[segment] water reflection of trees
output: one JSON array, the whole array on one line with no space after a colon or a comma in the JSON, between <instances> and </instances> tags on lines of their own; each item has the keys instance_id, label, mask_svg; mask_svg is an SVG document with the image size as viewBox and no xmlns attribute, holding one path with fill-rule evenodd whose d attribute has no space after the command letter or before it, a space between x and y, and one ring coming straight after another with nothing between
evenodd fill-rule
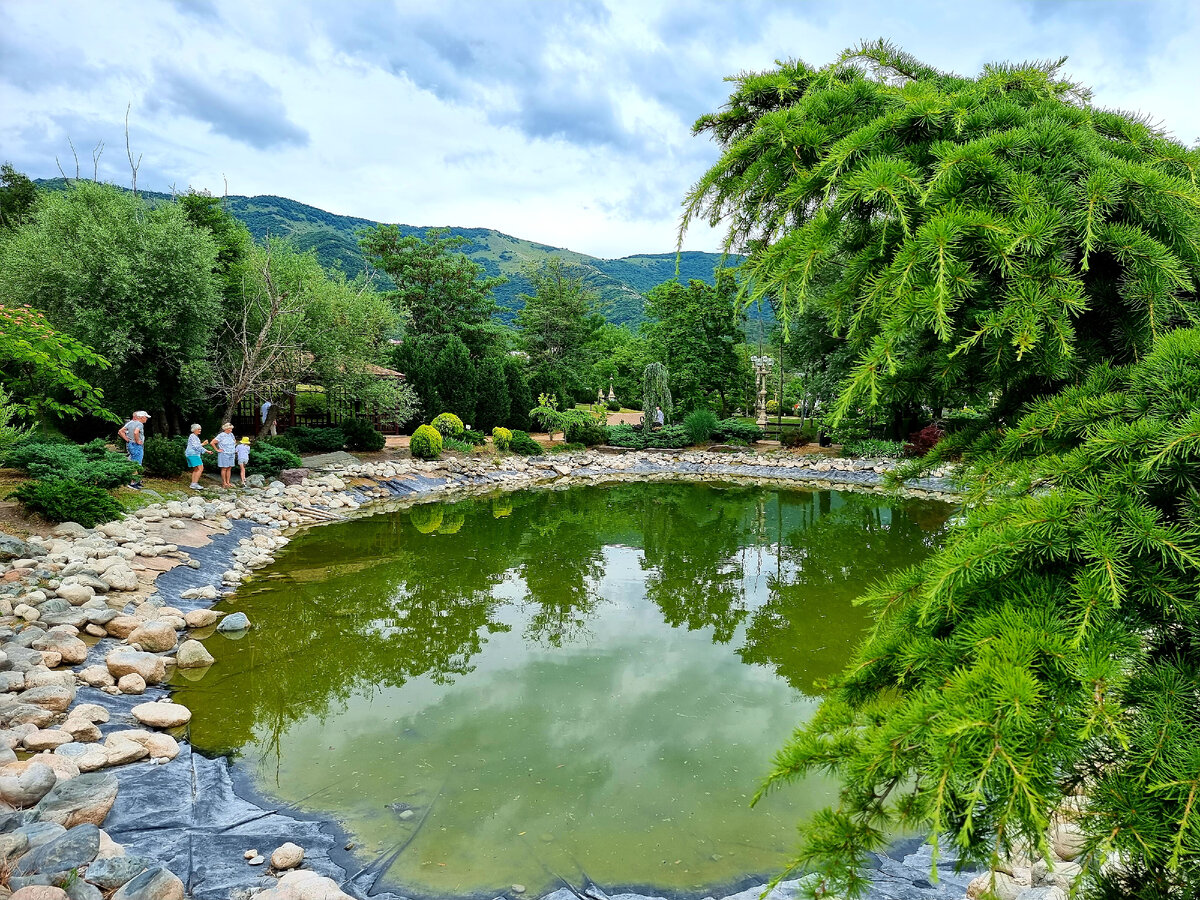
<instances>
[{"instance_id":1,"label":"water reflection of trees","mask_svg":"<svg viewBox=\"0 0 1200 900\"><path fill-rule=\"evenodd\" d=\"M372 692L423 676L442 683L469 673L489 634L509 629L508 595L523 584L527 638L558 647L581 637L603 600L597 592L607 544L641 547L647 597L670 625L711 630L714 642L729 643L745 627L740 654L746 662L767 665L803 691L840 665L866 621L866 611L849 609L848 600L870 581L905 563L944 521L944 507L829 492L769 491L757 488L635 484L510 495L499 506L487 500L421 506L401 514L370 517L304 533L251 590L245 606L256 626L240 645L209 641L219 663L203 681L185 686L183 700L204 712L193 721L193 740L204 749L232 752L258 737L281 735L291 723L311 715L323 718L357 692ZM754 609L746 598L745 583L768 565L766 600Z\"/></svg>"}]
</instances>

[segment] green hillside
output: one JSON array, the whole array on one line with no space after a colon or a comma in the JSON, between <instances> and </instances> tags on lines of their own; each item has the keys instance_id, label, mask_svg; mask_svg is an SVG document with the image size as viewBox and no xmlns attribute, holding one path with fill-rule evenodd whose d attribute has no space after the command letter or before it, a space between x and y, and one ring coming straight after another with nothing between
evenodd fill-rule
<instances>
[{"instance_id":1,"label":"green hillside","mask_svg":"<svg viewBox=\"0 0 1200 900\"><path fill-rule=\"evenodd\" d=\"M490 275L504 275L510 280L494 292L504 321L510 321L521 304L519 296L533 289L521 272L526 265L535 265L555 255L587 271L586 282L603 300L606 319L620 325L641 323L645 292L676 275L676 253L641 254L617 259L604 259L507 235L493 229L450 227L448 232L468 238L469 242L462 250ZM268 234L287 237L300 249L313 249L325 266L339 266L352 277L363 269L364 262L357 243L357 231L379 224L371 220L334 214L287 198L268 195L249 197L236 195L225 198L228 211L244 223L258 241ZM712 283L713 270L722 257L715 253L688 251L678 256L679 276L683 281L698 279ZM398 225L403 234L423 234L428 226ZM38 182L45 189L62 189L62 178ZM170 195L152 192L141 192L149 200L170 200Z\"/></svg>"}]
</instances>

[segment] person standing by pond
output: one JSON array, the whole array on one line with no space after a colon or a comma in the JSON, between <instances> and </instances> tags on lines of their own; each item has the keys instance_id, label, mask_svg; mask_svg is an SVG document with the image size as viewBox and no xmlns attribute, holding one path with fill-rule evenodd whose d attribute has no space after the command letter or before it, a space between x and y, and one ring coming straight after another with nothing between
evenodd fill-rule
<instances>
[{"instance_id":1,"label":"person standing by pond","mask_svg":"<svg viewBox=\"0 0 1200 900\"><path fill-rule=\"evenodd\" d=\"M118 431L118 435L126 444L127 453L130 460L135 464L136 468L129 487L140 490L142 486L140 474L144 456L145 424L150 417L147 412L140 410L134 412L131 417Z\"/></svg>"},{"instance_id":2,"label":"person standing by pond","mask_svg":"<svg viewBox=\"0 0 1200 900\"><path fill-rule=\"evenodd\" d=\"M202 454L213 452L203 446L200 436L202 428L198 423L190 426L190 432L185 450L185 459L187 464L191 469L191 479L190 488L194 490L201 490L199 480L203 472L203 463Z\"/></svg>"},{"instance_id":3,"label":"person standing by pond","mask_svg":"<svg viewBox=\"0 0 1200 900\"><path fill-rule=\"evenodd\" d=\"M222 432L208 442L218 453L217 463L220 470L223 488L231 488L231 471L235 461L235 452L237 441L233 433L234 426L228 422L222 425Z\"/></svg>"},{"instance_id":4,"label":"person standing by pond","mask_svg":"<svg viewBox=\"0 0 1200 900\"><path fill-rule=\"evenodd\" d=\"M661 406L656 406L656 407L653 419L653 424L654 430L658 430L663 427L665 419Z\"/></svg>"},{"instance_id":5,"label":"person standing by pond","mask_svg":"<svg viewBox=\"0 0 1200 900\"><path fill-rule=\"evenodd\" d=\"M246 488L246 466L249 462L250 450L250 438L244 436L238 444L236 448L236 460L240 471L241 487Z\"/></svg>"}]
</instances>

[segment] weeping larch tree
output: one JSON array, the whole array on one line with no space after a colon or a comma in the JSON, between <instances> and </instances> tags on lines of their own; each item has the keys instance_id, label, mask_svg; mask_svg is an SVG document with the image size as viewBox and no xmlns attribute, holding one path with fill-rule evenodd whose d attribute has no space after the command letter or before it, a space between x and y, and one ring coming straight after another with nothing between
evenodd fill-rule
<instances>
[{"instance_id":1,"label":"weeping larch tree","mask_svg":"<svg viewBox=\"0 0 1200 900\"><path fill-rule=\"evenodd\" d=\"M1080 793L1087 844L1076 889L1087 899L1200 897L1200 332L1195 330L1200 278L1200 156L1140 117L1097 108L1088 90L1062 75L1063 61L989 65L974 79L941 72L883 41L853 48L822 69L790 61L771 71L738 75L727 105L696 123L724 152L687 197L682 228L699 219L727 228L727 249L749 254L741 273L745 302L768 297L784 318L814 312L856 360L841 386L835 417L869 406L978 404L989 412L975 428L949 437L914 468L961 455L967 514L933 555L862 597L876 612L876 622L851 665L831 686L817 714L780 751L762 792L814 771L834 773L842 784L836 802L803 824L795 865L809 872L802 889L812 896L862 896L867 857L899 830L922 830L953 842L963 862L996 865L1012 851L1047 855L1047 832L1065 799Z\"/></svg>"}]
</instances>

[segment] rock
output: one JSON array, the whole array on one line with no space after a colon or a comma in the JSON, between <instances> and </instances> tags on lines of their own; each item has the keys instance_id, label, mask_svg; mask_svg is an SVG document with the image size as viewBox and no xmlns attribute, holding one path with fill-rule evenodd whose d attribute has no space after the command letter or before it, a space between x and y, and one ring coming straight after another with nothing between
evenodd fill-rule
<instances>
[{"instance_id":1,"label":"rock","mask_svg":"<svg viewBox=\"0 0 1200 900\"><path fill-rule=\"evenodd\" d=\"M100 849L97 859L110 859L123 857L126 855L123 847L112 840L102 828L100 834L101 840Z\"/></svg>"},{"instance_id":2,"label":"rock","mask_svg":"<svg viewBox=\"0 0 1200 900\"><path fill-rule=\"evenodd\" d=\"M0 775L0 799L16 807L30 807L36 805L55 785L57 778L52 768L43 764L34 764L27 767L24 772L18 775Z\"/></svg>"},{"instance_id":3,"label":"rock","mask_svg":"<svg viewBox=\"0 0 1200 900\"><path fill-rule=\"evenodd\" d=\"M108 773L92 772L56 784L36 807L38 818L44 822L54 822L70 828L80 824L102 825L117 796L118 784L116 777Z\"/></svg>"},{"instance_id":4,"label":"rock","mask_svg":"<svg viewBox=\"0 0 1200 900\"><path fill-rule=\"evenodd\" d=\"M523 894L527 889L525 885L521 884L512 884L511 887L512 892L516 894Z\"/></svg>"},{"instance_id":5,"label":"rock","mask_svg":"<svg viewBox=\"0 0 1200 900\"><path fill-rule=\"evenodd\" d=\"M85 719L94 723L106 723L110 720L110 715L107 709L98 704L90 703L86 703L77 706L70 711L69 718L78 718Z\"/></svg>"},{"instance_id":6,"label":"rock","mask_svg":"<svg viewBox=\"0 0 1200 900\"><path fill-rule=\"evenodd\" d=\"M175 657L177 666L181 668L203 668L213 664L214 658L200 642L195 640L187 640L180 645Z\"/></svg>"},{"instance_id":7,"label":"rock","mask_svg":"<svg viewBox=\"0 0 1200 900\"><path fill-rule=\"evenodd\" d=\"M111 900L184 900L184 886L182 881L166 868L157 866L145 870L127 882L112 896Z\"/></svg>"},{"instance_id":8,"label":"rock","mask_svg":"<svg viewBox=\"0 0 1200 900\"><path fill-rule=\"evenodd\" d=\"M104 626L107 633L115 637L125 639L143 624L142 620L133 616L119 615L109 620Z\"/></svg>"},{"instance_id":9,"label":"rock","mask_svg":"<svg viewBox=\"0 0 1200 900\"><path fill-rule=\"evenodd\" d=\"M275 886L256 895L255 900L351 900L350 896L344 893L333 880L306 869L285 872Z\"/></svg>"},{"instance_id":10,"label":"rock","mask_svg":"<svg viewBox=\"0 0 1200 900\"><path fill-rule=\"evenodd\" d=\"M139 644L144 651L163 652L173 649L176 644L176 634L174 629L166 623L157 621L151 621L142 625L129 634L128 642Z\"/></svg>"},{"instance_id":11,"label":"rock","mask_svg":"<svg viewBox=\"0 0 1200 900\"><path fill-rule=\"evenodd\" d=\"M89 772L96 771L105 767L109 764L109 757L105 748L93 743L88 744L75 742L71 742L55 749L54 753L68 758L77 766L80 772Z\"/></svg>"},{"instance_id":12,"label":"rock","mask_svg":"<svg viewBox=\"0 0 1200 900\"><path fill-rule=\"evenodd\" d=\"M85 719L69 716L58 728L71 735L75 742L87 743L100 740L101 732L97 725Z\"/></svg>"},{"instance_id":13,"label":"rock","mask_svg":"<svg viewBox=\"0 0 1200 900\"><path fill-rule=\"evenodd\" d=\"M253 858L260 855L259 854L257 849L247 849L243 855L244 859L248 860Z\"/></svg>"},{"instance_id":14,"label":"rock","mask_svg":"<svg viewBox=\"0 0 1200 900\"><path fill-rule=\"evenodd\" d=\"M51 532L52 536L67 538L74 538L85 537L89 533L87 529L75 522L63 522L54 528Z\"/></svg>"},{"instance_id":15,"label":"rock","mask_svg":"<svg viewBox=\"0 0 1200 900\"><path fill-rule=\"evenodd\" d=\"M120 856L98 859L89 866L84 876L90 882L105 891L115 890L156 864L148 858L137 856Z\"/></svg>"},{"instance_id":16,"label":"rock","mask_svg":"<svg viewBox=\"0 0 1200 900\"><path fill-rule=\"evenodd\" d=\"M1067 900L1067 893L1061 888L1057 886L1044 886L1040 887L1027 888L1017 895L1016 900Z\"/></svg>"},{"instance_id":17,"label":"rock","mask_svg":"<svg viewBox=\"0 0 1200 900\"><path fill-rule=\"evenodd\" d=\"M221 614L211 609L198 609L187 612L184 617L186 625L190 628L203 628L213 624L221 618Z\"/></svg>"},{"instance_id":18,"label":"rock","mask_svg":"<svg viewBox=\"0 0 1200 900\"><path fill-rule=\"evenodd\" d=\"M122 733L118 732L109 736L105 741L104 746L108 765L122 765L142 759L149 755L148 749L142 745L122 736Z\"/></svg>"},{"instance_id":19,"label":"rock","mask_svg":"<svg viewBox=\"0 0 1200 900\"><path fill-rule=\"evenodd\" d=\"M56 729L37 730L25 737L23 743L26 748L33 751L51 750L57 747L72 741L72 737L69 733Z\"/></svg>"},{"instance_id":20,"label":"rock","mask_svg":"<svg viewBox=\"0 0 1200 900\"><path fill-rule=\"evenodd\" d=\"M29 846L29 840L27 835L21 832L0 834L0 865L7 866L16 858L25 853Z\"/></svg>"},{"instance_id":21,"label":"rock","mask_svg":"<svg viewBox=\"0 0 1200 900\"><path fill-rule=\"evenodd\" d=\"M966 893L968 900L980 900L988 895L989 890L993 891L996 900L1015 900L1026 887L1011 876L1004 873L985 873L978 876L968 884ZM995 879L993 888L992 877Z\"/></svg>"},{"instance_id":22,"label":"rock","mask_svg":"<svg viewBox=\"0 0 1200 900\"><path fill-rule=\"evenodd\" d=\"M110 652L106 658L106 665L113 677L119 679L125 675L138 673L147 684L162 682L166 677L166 665L163 658L150 653L119 648Z\"/></svg>"},{"instance_id":23,"label":"rock","mask_svg":"<svg viewBox=\"0 0 1200 900\"><path fill-rule=\"evenodd\" d=\"M260 474L247 476L247 487L254 488L263 488L265 485L265 477Z\"/></svg>"},{"instance_id":24,"label":"rock","mask_svg":"<svg viewBox=\"0 0 1200 900\"><path fill-rule=\"evenodd\" d=\"M158 702L138 704L132 708L131 713L141 723L152 727L169 729L179 727L188 723L192 715L189 709L179 704Z\"/></svg>"},{"instance_id":25,"label":"rock","mask_svg":"<svg viewBox=\"0 0 1200 900\"><path fill-rule=\"evenodd\" d=\"M246 630L251 626L248 618L243 612L238 612L227 616L221 621L217 627L217 631L225 633L230 632L238 632Z\"/></svg>"},{"instance_id":26,"label":"rock","mask_svg":"<svg viewBox=\"0 0 1200 900\"><path fill-rule=\"evenodd\" d=\"M76 692L74 687L50 686L38 686L24 691L21 696L22 702L28 703L57 712L63 712L67 710L75 698Z\"/></svg>"},{"instance_id":27,"label":"rock","mask_svg":"<svg viewBox=\"0 0 1200 900\"><path fill-rule=\"evenodd\" d=\"M49 686L74 688L76 681L73 673L66 671L52 671L45 666L33 667L25 673L25 682L27 690L31 688L39 688ZM25 701L24 694L21 701Z\"/></svg>"},{"instance_id":28,"label":"rock","mask_svg":"<svg viewBox=\"0 0 1200 900\"><path fill-rule=\"evenodd\" d=\"M181 599L198 599L215 600L220 596L215 587L208 585L204 586L190 589L184 591L179 595ZM198 610L192 612L198 612Z\"/></svg>"},{"instance_id":29,"label":"rock","mask_svg":"<svg viewBox=\"0 0 1200 900\"><path fill-rule=\"evenodd\" d=\"M1072 822L1064 822L1054 826L1051 832L1051 846L1056 856L1065 861L1073 861L1083 853L1086 846L1086 836L1080 827Z\"/></svg>"},{"instance_id":30,"label":"rock","mask_svg":"<svg viewBox=\"0 0 1200 900\"><path fill-rule=\"evenodd\" d=\"M76 665L86 661L88 650L86 643L74 636L62 634L54 634L35 642L34 648L43 651L54 651L58 653L62 662L71 665Z\"/></svg>"},{"instance_id":31,"label":"rock","mask_svg":"<svg viewBox=\"0 0 1200 900\"><path fill-rule=\"evenodd\" d=\"M281 471L278 477L280 482L285 486L298 485L302 483L304 479L311 474L311 470L307 468L295 468L291 469L285 469Z\"/></svg>"},{"instance_id":32,"label":"rock","mask_svg":"<svg viewBox=\"0 0 1200 900\"><path fill-rule=\"evenodd\" d=\"M73 606L81 606L95 595L95 589L89 585L72 583L70 584L62 584L56 590L56 594L61 598L66 600Z\"/></svg>"},{"instance_id":33,"label":"rock","mask_svg":"<svg viewBox=\"0 0 1200 900\"><path fill-rule=\"evenodd\" d=\"M9 692L22 690L25 685L25 675L21 672L6 671L0 673L0 691Z\"/></svg>"},{"instance_id":34,"label":"rock","mask_svg":"<svg viewBox=\"0 0 1200 900\"><path fill-rule=\"evenodd\" d=\"M13 892L9 900L69 900L68 894L60 888L48 885L28 885Z\"/></svg>"},{"instance_id":35,"label":"rock","mask_svg":"<svg viewBox=\"0 0 1200 900\"><path fill-rule=\"evenodd\" d=\"M84 824L70 829L62 836L28 853L19 860L15 870L18 875L43 874L53 874L80 868L94 860L99 850L100 840L98 827L91 824Z\"/></svg>"},{"instance_id":36,"label":"rock","mask_svg":"<svg viewBox=\"0 0 1200 900\"><path fill-rule=\"evenodd\" d=\"M150 757L158 759L174 759L178 754L180 749L179 744L171 735L158 732L153 732L142 729L132 729L113 733L112 736L121 738L140 745L146 749Z\"/></svg>"},{"instance_id":37,"label":"rock","mask_svg":"<svg viewBox=\"0 0 1200 900\"><path fill-rule=\"evenodd\" d=\"M137 590L139 583L136 573L126 564L122 562L107 568L101 577L102 581L106 583L111 590L124 592Z\"/></svg>"},{"instance_id":38,"label":"rock","mask_svg":"<svg viewBox=\"0 0 1200 900\"><path fill-rule=\"evenodd\" d=\"M121 677L117 682L117 688L121 693L135 695L139 695L144 693L146 689L146 680L136 673L131 673Z\"/></svg>"},{"instance_id":39,"label":"rock","mask_svg":"<svg viewBox=\"0 0 1200 900\"><path fill-rule=\"evenodd\" d=\"M20 559L45 556L46 552L40 545L26 542L8 534L0 533L0 561Z\"/></svg>"},{"instance_id":40,"label":"rock","mask_svg":"<svg viewBox=\"0 0 1200 900\"><path fill-rule=\"evenodd\" d=\"M79 878L72 880L63 882L66 884L65 890L67 893L69 900L103 900L103 895L99 889L90 883Z\"/></svg>"},{"instance_id":41,"label":"rock","mask_svg":"<svg viewBox=\"0 0 1200 900\"><path fill-rule=\"evenodd\" d=\"M19 703L4 709L0 716L6 726L31 724L38 728L48 727L54 723L58 717L56 713L30 704Z\"/></svg>"},{"instance_id":42,"label":"rock","mask_svg":"<svg viewBox=\"0 0 1200 900\"><path fill-rule=\"evenodd\" d=\"M113 685L115 681L112 675L108 670L106 666L100 665L93 665L85 668L78 673L81 680L86 684L92 687L104 687Z\"/></svg>"},{"instance_id":43,"label":"rock","mask_svg":"<svg viewBox=\"0 0 1200 900\"><path fill-rule=\"evenodd\" d=\"M271 855L270 860L272 868L279 870L293 869L299 866L304 858L304 849L293 842L286 842L275 850Z\"/></svg>"}]
</instances>

